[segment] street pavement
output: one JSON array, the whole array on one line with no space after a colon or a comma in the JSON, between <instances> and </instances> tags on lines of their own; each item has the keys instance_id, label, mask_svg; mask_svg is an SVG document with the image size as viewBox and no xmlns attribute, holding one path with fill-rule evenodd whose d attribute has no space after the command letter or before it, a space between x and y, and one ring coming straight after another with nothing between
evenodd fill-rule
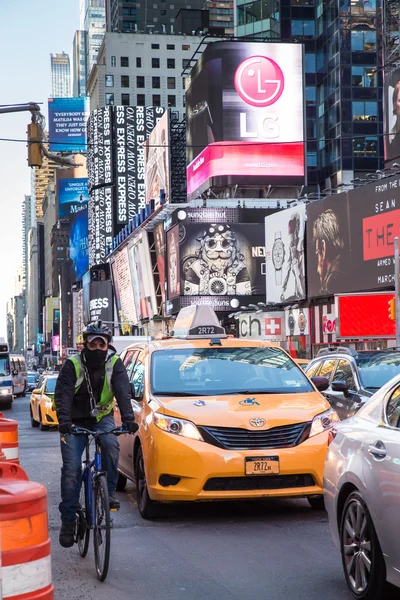
<instances>
[{"instance_id":1,"label":"street pavement","mask_svg":"<svg viewBox=\"0 0 400 600\"><path fill-rule=\"evenodd\" d=\"M210 503L171 506L162 520L152 522L144 521L139 515L134 498L134 487L129 485L126 493L119 494L122 509L113 515L112 545L110 570L106 582L100 584L95 575L92 546L85 560L80 557L76 547L64 549L58 545L59 515L58 511L60 467L59 436L57 431L42 432L30 427L28 398L16 399L11 410L3 412L6 417L18 420L21 464L31 480L42 482L48 490L50 536L52 540L52 566L56 600L131 600L136 597L145 600L281 600L347 600L351 597L344 582L339 554L331 540L326 513L322 511L313 511L305 500L269 500L258 502Z\"/></svg>"}]
</instances>

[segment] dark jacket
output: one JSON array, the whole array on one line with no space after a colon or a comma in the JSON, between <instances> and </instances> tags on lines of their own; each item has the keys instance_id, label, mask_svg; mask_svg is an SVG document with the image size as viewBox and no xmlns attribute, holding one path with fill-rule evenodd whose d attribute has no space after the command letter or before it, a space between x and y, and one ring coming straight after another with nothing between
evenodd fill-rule
<instances>
[{"instance_id":1,"label":"dark jacket","mask_svg":"<svg viewBox=\"0 0 400 600\"><path fill-rule=\"evenodd\" d=\"M91 406L85 379L75 395L76 374L74 365L71 360L66 360L58 377L55 392L55 397L56 410L59 423L69 422L89 427L97 421L90 414ZM131 388L124 364L119 358L114 365L111 381L112 386L121 414L122 421L125 423L134 421L134 416L131 404ZM89 374L96 403L100 401L101 392L103 388L105 373L104 365L96 369L89 369ZM114 348L110 346L107 360L111 360L111 358L116 352Z\"/></svg>"}]
</instances>

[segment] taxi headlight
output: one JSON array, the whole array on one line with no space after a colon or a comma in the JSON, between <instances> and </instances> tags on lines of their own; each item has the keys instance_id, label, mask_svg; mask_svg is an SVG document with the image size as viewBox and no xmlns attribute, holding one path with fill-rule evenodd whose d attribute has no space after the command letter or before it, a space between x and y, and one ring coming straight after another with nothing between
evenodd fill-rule
<instances>
[{"instance_id":1,"label":"taxi headlight","mask_svg":"<svg viewBox=\"0 0 400 600\"><path fill-rule=\"evenodd\" d=\"M311 427L309 437L311 437L331 428L334 424L339 422L340 420L335 410L329 408L328 410L314 417Z\"/></svg>"},{"instance_id":2,"label":"taxi headlight","mask_svg":"<svg viewBox=\"0 0 400 600\"><path fill-rule=\"evenodd\" d=\"M158 413L154 413L153 418L155 425L162 430L167 432L200 441L204 441L200 433L195 424L189 421L182 419L174 417L165 416Z\"/></svg>"}]
</instances>

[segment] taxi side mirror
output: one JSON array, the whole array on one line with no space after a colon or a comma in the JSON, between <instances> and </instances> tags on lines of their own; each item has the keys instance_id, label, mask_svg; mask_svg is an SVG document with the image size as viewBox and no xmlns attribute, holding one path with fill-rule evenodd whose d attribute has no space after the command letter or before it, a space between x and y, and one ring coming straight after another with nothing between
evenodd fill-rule
<instances>
[{"instance_id":1,"label":"taxi side mirror","mask_svg":"<svg viewBox=\"0 0 400 600\"><path fill-rule=\"evenodd\" d=\"M315 377L311 377L311 380L317 389L317 390L321 392L326 391L329 387L329 380L325 377L313 376Z\"/></svg>"}]
</instances>

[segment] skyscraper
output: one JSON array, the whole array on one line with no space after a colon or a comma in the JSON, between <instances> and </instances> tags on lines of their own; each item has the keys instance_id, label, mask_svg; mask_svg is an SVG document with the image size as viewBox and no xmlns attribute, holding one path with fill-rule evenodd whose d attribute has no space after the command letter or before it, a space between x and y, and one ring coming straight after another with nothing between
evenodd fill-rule
<instances>
[{"instance_id":1,"label":"skyscraper","mask_svg":"<svg viewBox=\"0 0 400 600\"><path fill-rule=\"evenodd\" d=\"M86 96L87 63L86 40L86 32L81 30L75 31L71 55L71 78L72 96L75 97Z\"/></svg>"},{"instance_id":2,"label":"skyscraper","mask_svg":"<svg viewBox=\"0 0 400 600\"><path fill-rule=\"evenodd\" d=\"M22 205L22 255L23 259L22 266L22 270L23 288L26 289L27 284L28 262L28 246L29 230L36 225L36 207L31 195L25 195Z\"/></svg>"},{"instance_id":3,"label":"skyscraper","mask_svg":"<svg viewBox=\"0 0 400 600\"><path fill-rule=\"evenodd\" d=\"M176 28L175 20L178 13L181 9L191 8L192 9L205 9L205 0L191 0L190 5L184 0L175 0L173 4L167 3L166 0L158 0L154 3L146 2L141 3L131 0L109 0L107 3L107 31L114 32L167 33L179 33Z\"/></svg>"},{"instance_id":4,"label":"skyscraper","mask_svg":"<svg viewBox=\"0 0 400 600\"><path fill-rule=\"evenodd\" d=\"M86 61L86 78L88 78L92 68L96 61L97 55L101 45L106 29L105 0L80 0L80 30L85 31Z\"/></svg>"},{"instance_id":5,"label":"skyscraper","mask_svg":"<svg viewBox=\"0 0 400 600\"><path fill-rule=\"evenodd\" d=\"M69 55L62 51L62 53L50 54L51 60L52 88L52 97L55 98L71 97L71 87L70 64Z\"/></svg>"}]
</instances>

